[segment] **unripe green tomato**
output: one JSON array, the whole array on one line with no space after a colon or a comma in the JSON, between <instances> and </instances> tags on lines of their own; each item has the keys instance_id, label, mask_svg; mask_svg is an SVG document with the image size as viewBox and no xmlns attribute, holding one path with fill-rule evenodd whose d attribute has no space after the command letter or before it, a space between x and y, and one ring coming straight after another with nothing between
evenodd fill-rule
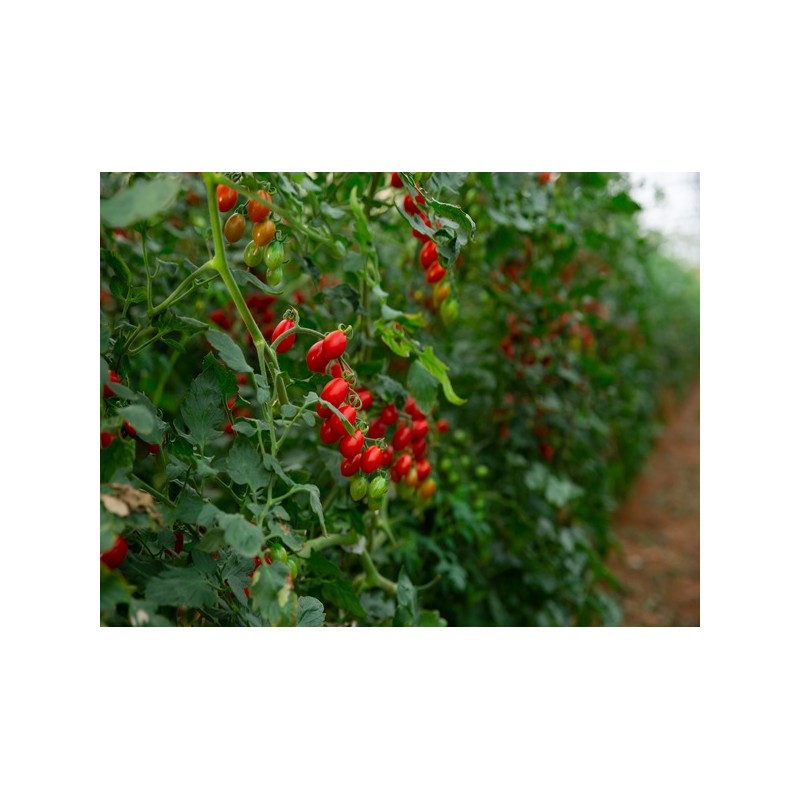
<instances>
[{"instance_id":1,"label":"unripe green tomato","mask_svg":"<svg viewBox=\"0 0 800 800\"><path fill-rule=\"evenodd\" d=\"M283 269L279 267L267 273L267 281L268 285L275 287L281 283L283 279Z\"/></svg>"},{"instance_id":2,"label":"unripe green tomato","mask_svg":"<svg viewBox=\"0 0 800 800\"><path fill-rule=\"evenodd\" d=\"M250 241L245 248L244 253L244 261L247 266L252 268L257 266L261 263L263 255L263 251L254 241Z\"/></svg>"},{"instance_id":3,"label":"unripe green tomato","mask_svg":"<svg viewBox=\"0 0 800 800\"><path fill-rule=\"evenodd\" d=\"M276 239L269 244L266 250L265 259L265 263L268 271L274 270L283 264L284 256L284 246L282 242Z\"/></svg>"},{"instance_id":4,"label":"unripe green tomato","mask_svg":"<svg viewBox=\"0 0 800 800\"><path fill-rule=\"evenodd\" d=\"M449 326L458 318L459 312L459 306L458 301L454 298L449 298L442 304L440 312L444 323Z\"/></svg>"},{"instance_id":5,"label":"unripe green tomato","mask_svg":"<svg viewBox=\"0 0 800 800\"><path fill-rule=\"evenodd\" d=\"M462 429L458 429L453 435L454 441L461 444L466 443L468 436L467 432Z\"/></svg>"},{"instance_id":6,"label":"unripe green tomato","mask_svg":"<svg viewBox=\"0 0 800 800\"><path fill-rule=\"evenodd\" d=\"M350 494L352 499L357 502L364 498L367 493L369 484L367 478L363 476L359 476L350 481Z\"/></svg>"},{"instance_id":7,"label":"unripe green tomato","mask_svg":"<svg viewBox=\"0 0 800 800\"><path fill-rule=\"evenodd\" d=\"M463 206L469 206L474 203L477 199L478 193L476 187L472 187L465 193Z\"/></svg>"},{"instance_id":8,"label":"unripe green tomato","mask_svg":"<svg viewBox=\"0 0 800 800\"><path fill-rule=\"evenodd\" d=\"M287 563L288 559L288 554L285 548L280 544L276 544L271 547L271 553L273 561L279 561L283 563Z\"/></svg>"},{"instance_id":9,"label":"unripe green tomato","mask_svg":"<svg viewBox=\"0 0 800 800\"><path fill-rule=\"evenodd\" d=\"M481 464L476 467L475 472L476 476L480 478L487 478L490 472L489 468L485 465Z\"/></svg>"},{"instance_id":10,"label":"unripe green tomato","mask_svg":"<svg viewBox=\"0 0 800 800\"><path fill-rule=\"evenodd\" d=\"M380 510L383 505L384 501L384 497L377 498L368 498L368 509L375 511Z\"/></svg>"},{"instance_id":11,"label":"unripe green tomato","mask_svg":"<svg viewBox=\"0 0 800 800\"><path fill-rule=\"evenodd\" d=\"M385 477L381 476L377 476L371 480L368 491L370 499L376 499L381 498L388 492L388 483Z\"/></svg>"},{"instance_id":12,"label":"unripe green tomato","mask_svg":"<svg viewBox=\"0 0 800 800\"><path fill-rule=\"evenodd\" d=\"M291 577L293 580L297 577L299 570L299 565L297 560L295 556L290 556L288 562Z\"/></svg>"},{"instance_id":13,"label":"unripe green tomato","mask_svg":"<svg viewBox=\"0 0 800 800\"><path fill-rule=\"evenodd\" d=\"M401 498L405 500L411 499L415 493L415 489L406 485L405 482L400 482L402 483L397 484L398 489L398 493Z\"/></svg>"},{"instance_id":14,"label":"unripe green tomato","mask_svg":"<svg viewBox=\"0 0 800 800\"><path fill-rule=\"evenodd\" d=\"M452 468L452 462L450 458L446 457L439 462L439 465L442 471L447 472Z\"/></svg>"}]
</instances>

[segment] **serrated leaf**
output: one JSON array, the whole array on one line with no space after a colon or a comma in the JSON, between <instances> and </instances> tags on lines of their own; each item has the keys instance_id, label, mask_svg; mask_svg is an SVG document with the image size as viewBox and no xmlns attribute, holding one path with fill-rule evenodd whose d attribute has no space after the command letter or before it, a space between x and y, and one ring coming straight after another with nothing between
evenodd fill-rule
<instances>
[{"instance_id":1,"label":"serrated leaf","mask_svg":"<svg viewBox=\"0 0 800 800\"><path fill-rule=\"evenodd\" d=\"M219 512L218 521L224 532L225 542L239 554L246 557L254 557L260 553L264 544L264 535L262 530L254 524L248 521L240 514L231 514Z\"/></svg>"},{"instance_id":2,"label":"serrated leaf","mask_svg":"<svg viewBox=\"0 0 800 800\"><path fill-rule=\"evenodd\" d=\"M323 605L317 598L309 596L302 596L298 598L298 608L297 627L318 627L323 626L325 618L325 613Z\"/></svg>"},{"instance_id":3,"label":"serrated leaf","mask_svg":"<svg viewBox=\"0 0 800 800\"><path fill-rule=\"evenodd\" d=\"M219 361L210 351L203 360L203 370L213 372L222 393L223 397L227 398L238 393L238 385L235 373Z\"/></svg>"},{"instance_id":4,"label":"serrated leaf","mask_svg":"<svg viewBox=\"0 0 800 800\"><path fill-rule=\"evenodd\" d=\"M341 572L338 566L332 562L315 550L312 550L308 560L309 571L315 578L324 579L330 578L335 579L341 577Z\"/></svg>"},{"instance_id":5,"label":"serrated leaf","mask_svg":"<svg viewBox=\"0 0 800 800\"><path fill-rule=\"evenodd\" d=\"M101 200L101 217L105 223L113 227L125 228L163 212L170 208L175 201L180 190L181 183L179 178L163 174L150 180L139 179L133 186L123 189L111 198Z\"/></svg>"},{"instance_id":6,"label":"serrated leaf","mask_svg":"<svg viewBox=\"0 0 800 800\"><path fill-rule=\"evenodd\" d=\"M216 600L216 594L206 581L206 577L194 567L175 567L169 566L155 578L150 580L145 589L145 595L146 599L159 605L178 607L184 606L193 607L213 606Z\"/></svg>"},{"instance_id":7,"label":"serrated leaf","mask_svg":"<svg viewBox=\"0 0 800 800\"><path fill-rule=\"evenodd\" d=\"M240 347L225 333L221 331L213 329L209 329L206 334L207 338L210 343L218 352L220 357L225 364L237 373L252 373L253 369L247 362L245 357Z\"/></svg>"},{"instance_id":8,"label":"serrated leaf","mask_svg":"<svg viewBox=\"0 0 800 800\"><path fill-rule=\"evenodd\" d=\"M228 454L225 469L235 484L248 485L254 491L264 487L267 481L268 473L263 464L261 453L247 439L237 438Z\"/></svg>"},{"instance_id":9,"label":"serrated leaf","mask_svg":"<svg viewBox=\"0 0 800 800\"><path fill-rule=\"evenodd\" d=\"M190 432L199 445L203 449L207 443L220 436L222 432L221 428L225 420L225 415L222 408L223 398L218 381L214 374L209 371L204 371L191 384L182 405L180 410L181 416Z\"/></svg>"}]
</instances>

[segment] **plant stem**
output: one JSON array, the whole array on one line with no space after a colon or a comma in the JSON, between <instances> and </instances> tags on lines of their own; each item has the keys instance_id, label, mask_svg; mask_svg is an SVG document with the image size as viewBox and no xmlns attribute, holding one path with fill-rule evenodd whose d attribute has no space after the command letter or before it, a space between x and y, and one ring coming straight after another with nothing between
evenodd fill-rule
<instances>
[{"instance_id":1,"label":"plant stem","mask_svg":"<svg viewBox=\"0 0 800 800\"><path fill-rule=\"evenodd\" d=\"M308 558L312 552L338 545L352 545L357 543L358 539L358 535L355 531L344 534L335 534L327 536L323 536L307 541L297 553L300 558Z\"/></svg>"},{"instance_id":2,"label":"plant stem","mask_svg":"<svg viewBox=\"0 0 800 800\"><path fill-rule=\"evenodd\" d=\"M374 564L368 552L364 551L361 555L361 560L367 580L367 585L377 587L394 597L397 593L397 584L391 581L380 574Z\"/></svg>"}]
</instances>

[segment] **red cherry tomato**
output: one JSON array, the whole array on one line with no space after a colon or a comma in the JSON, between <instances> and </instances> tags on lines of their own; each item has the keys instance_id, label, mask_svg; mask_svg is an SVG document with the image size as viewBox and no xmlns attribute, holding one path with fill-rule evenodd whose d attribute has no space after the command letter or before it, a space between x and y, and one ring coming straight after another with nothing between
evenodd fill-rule
<instances>
[{"instance_id":1,"label":"red cherry tomato","mask_svg":"<svg viewBox=\"0 0 800 800\"><path fill-rule=\"evenodd\" d=\"M327 334L323 341L323 350L326 357L330 359L335 359L340 357L345 351L347 344L347 338L341 331L337 330Z\"/></svg>"},{"instance_id":2,"label":"red cherry tomato","mask_svg":"<svg viewBox=\"0 0 800 800\"><path fill-rule=\"evenodd\" d=\"M441 433L449 433L450 427L448 421L444 419L442 419L436 422L436 426L437 430Z\"/></svg>"},{"instance_id":3,"label":"red cherry tomato","mask_svg":"<svg viewBox=\"0 0 800 800\"><path fill-rule=\"evenodd\" d=\"M333 426L333 416L322 424L320 428L320 439L325 444L334 444L340 437Z\"/></svg>"},{"instance_id":4,"label":"red cherry tomato","mask_svg":"<svg viewBox=\"0 0 800 800\"><path fill-rule=\"evenodd\" d=\"M135 438L137 435L135 428L128 422L124 420L123 427L123 433L132 438Z\"/></svg>"},{"instance_id":5,"label":"red cherry tomato","mask_svg":"<svg viewBox=\"0 0 800 800\"><path fill-rule=\"evenodd\" d=\"M161 449L161 445L154 443L144 443L145 448L152 454L156 454L160 453Z\"/></svg>"},{"instance_id":6,"label":"red cherry tomato","mask_svg":"<svg viewBox=\"0 0 800 800\"><path fill-rule=\"evenodd\" d=\"M382 462L382 466L387 467L391 465L394 455L394 449L392 445L387 445L383 452Z\"/></svg>"},{"instance_id":7,"label":"red cherry tomato","mask_svg":"<svg viewBox=\"0 0 800 800\"><path fill-rule=\"evenodd\" d=\"M233 189L224 185L218 185L216 191L218 208L221 213L225 213L233 208L237 201L238 197L238 193Z\"/></svg>"},{"instance_id":8,"label":"red cherry tomato","mask_svg":"<svg viewBox=\"0 0 800 800\"><path fill-rule=\"evenodd\" d=\"M328 407L321 404L322 403L316 403L316 411L319 416L326 419L332 417L332 411Z\"/></svg>"},{"instance_id":9,"label":"red cherry tomato","mask_svg":"<svg viewBox=\"0 0 800 800\"><path fill-rule=\"evenodd\" d=\"M360 389L357 393L362 402L361 409L362 411L366 411L372 406L373 402L373 398L372 393L365 389Z\"/></svg>"},{"instance_id":10,"label":"red cherry tomato","mask_svg":"<svg viewBox=\"0 0 800 800\"><path fill-rule=\"evenodd\" d=\"M404 209L408 215L412 216L416 214L420 213L418 208L409 194L406 194L403 201Z\"/></svg>"},{"instance_id":11,"label":"red cherry tomato","mask_svg":"<svg viewBox=\"0 0 800 800\"><path fill-rule=\"evenodd\" d=\"M554 459L555 452L553 446L549 443L544 443L540 444L540 449L543 456L548 461Z\"/></svg>"},{"instance_id":12,"label":"red cherry tomato","mask_svg":"<svg viewBox=\"0 0 800 800\"><path fill-rule=\"evenodd\" d=\"M361 469L365 474L369 474L377 470L381 465L383 457L383 453L378 446L373 445L365 450L361 458Z\"/></svg>"},{"instance_id":13,"label":"red cherry tomato","mask_svg":"<svg viewBox=\"0 0 800 800\"><path fill-rule=\"evenodd\" d=\"M438 255L437 245L432 241L428 241L423 246L420 252L420 262L422 267L427 270L433 263L437 261Z\"/></svg>"},{"instance_id":14,"label":"red cherry tomato","mask_svg":"<svg viewBox=\"0 0 800 800\"><path fill-rule=\"evenodd\" d=\"M416 468L419 481L422 482L430 475L432 468L430 463L426 460L418 461Z\"/></svg>"},{"instance_id":15,"label":"red cherry tomato","mask_svg":"<svg viewBox=\"0 0 800 800\"><path fill-rule=\"evenodd\" d=\"M446 270L442 268L438 261L436 261L426 270L426 281L430 284L437 283L443 279L446 275Z\"/></svg>"},{"instance_id":16,"label":"red cherry tomato","mask_svg":"<svg viewBox=\"0 0 800 800\"><path fill-rule=\"evenodd\" d=\"M387 426L395 424L398 419L398 413L395 404L389 404L383 408L381 412L381 419Z\"/></svg>"},{"instance_id":17,"label":"red cherry tomato","mask_svg":"<svg viewBox=\"0 0 800 800\"><path fill-rule=\"evenodd\" d=\"M429 428L427 420L423 419L418 419L413 422L411 428L411 439L415 441L423 438L427 435Z\"/></svg>"},{"instance_id":18,"label":"red cherry tomato","mask_svg":"<svg viewBox=\"0 0 800 800\"><path fill-rule=\"evenodd\" d=\"M427 443L424 439L420 439L416 441L412 441L411 446L414 456L415 460L419 461L423 460L426 454L427 450Z\"/></svg>"},{"instance_id":19,"label":"red cherry tomato","mask_svg":"<svg viewBox=\"0 0 800 800\"><path fill-rule=\"evenodd\" d=\"M403 454L398 458L393 467L393 469L399 476L403 476L408 472L412 465L412 460L411 456L407 454Z\"/></svg>"},{"instance_id":20,"label":"red cherry tomato","mask_svg":"<svg viewBox=\"0 0 800 800\"><path fill-rule=\"evenodd\" d=\"M392 444L395 450L398 451L402 450L409 445L411 438L411 429L404 423L400 423L395 432L392 440Z\"/></svg>"},{"instance_id":21,"label":"red cherry tomato","mask_svg":"<svg viewBox=\"0 0 800 800\"><path fill-rule=\"evenodd\" d=\"M320 395L321 399L325 400L338 408L343 403L347 396L349 389L348 384L341 378L334 378L324 387Z\"/></svg>"},{"instance_id":22,"label":"red cherry tomato","mask_svg":"<svg viewBox=\"0 0 800 800\"><path fill-rule=\"evenodd\" d=\"M274 343L277 338L286 331L287 331L295 327L294 321L288 319L284 319L276 326L272 336L272 342ZM276 352L280 354L289 350L293 345L296 339L296 334L292 334L280 342L276 348Z\"/></svg>"},{"instance_id":23,"label":"red cherry tomato","mask_svg":"<svg viewBox=\"0 0 800 800\"><path fill-rule=\"evenodd\" d=\"M413 398L409 397L403 409L414 419L425 419L427 415L417 407L416 403Z\"/></svg>"},{"instance_id":24,"label":"red cherry tomato","mask_svg":"<svg viewBox=\"0 0 800 800\"><path fill-rule=\"evenodd\" d=\"M397 172L391 172L391 186L395 188L403 188L404 184L403 184L402 180Z\"/></svg>"},{"instance_id":25,"label":"red cherry tomato","mask_svg":"<svg viewBox=\"0 0 800 800\"><path fill-rule=\"evenodd\" d=\"M324 374L328 363L323 351L323 342L320 340L313 344L309 349L307 353L306 360L307 366L310 371L315 373Z\"/></svg>"},{"instance_id":26,"label":"red cherry tomato","mask_svg":"<svg viewBox=\"0 0 800 800\"><path fill-rule=\"evenodd\" d=\"M364 442L364 438L363 434L360 430L356 430L352 436L345 436L340 440L339 449L340 453L346 458L351 459L361 452Z\"/></svg>"},{"instance_id":27,"label":"red cherry tomato","mask_svg":"<svg viewBox=\"0 0 800 800\"><path fill-rule=\"evenodd\" d=\"M115 437L115 435L109 432L102 432L100 436L101 446L102 448L106 448L110 446L111 442Z\"/></svg>"},{"instance_id":28,"label":"red cherry tomato","mask_svg":"<svg viewBox=\"0 0 800 800\"><path fill-rule=\"evenodd\" d=\"M343 370L341 365L338 361L334 361L330 367L330 373L332 377L337 378L342 378L343 374ZM322 344L322 342L319 343Z\"/></svg>"},{"instance_id":29,"label":"red cherry tomato","mask_svg":"<svg viewBox=\"0 0 800 800\"><path fill-rule=\"evenodd\" d=\"M338 416L332 415L330 419L330 423L337 435L337 439L342 437L348 435L343 423ZM349 405L344 405L339 408L340 412L351 425L355 425L356 416L356 412L355 408Z\"/></svg>"},{"instance_id":30,"label":"red cherry tomato","mask_svg":"<svg viewBox=\"0 0 800 800\"><path fill-rule=\"evenodd\" d=\"M358 453L353 459L343 459L340 466L341 475L345 477L350 477L356 474L361 466L363 459L362 454Z\"/></svg>"},{"instance_id":31,"label":"red cherry tomato","mask_svg":"<svg viewBox=\"0 0 800 800\"><path fill-rule=\"evenodd\" d=\"M382 438L386 432L386 426L380 418L378 418L369 425L368 434L369 438L378 439Z\"/></svg>"},{"instance_id":32,"label":"red cherry tomato","mask_svg":"<svg viewBox=\"0 0 800 800\"><path fill-rule=\"evenodd\" d=\"M248 216L252 222L257 223L266 220L270 212L268 207L254 200L249 200L247 204L247 210ZM258 195L271 203L273 198L264 190L259 190Z\"/></svg>"},{"instance_id":33,"label":"red cherry tomato","mask_svg":"<svg viewBox=\"0 0 800 800\"><path fill-rule=\"evenodd\" d=\"M126 540L117 534L114 542L111 547L100 555L100 561L111 569L118 567L126 557L128 552L128 546Z\"/></svg>"},{"instance_id":34,"label":"red cherry tomato","mask_svg":"<svg viewBox=\"0 0 800 800\"><path fill-rule=\"evenodd\" d=\"M114 371L110 369L108 380L109 383L121 383L120 378L118 374ZM103 393L105 398L108 399L114 396L114 392L110 389L108 385L103 386Z\"/></svg>"},{"instance_id":35,"label":"red cherry tomato","mask_svg":"<svg viewBox=\"0 0 800 800\"><path fill-rule=\"evenodd\" d=\"M541 172L538 177L538 181L540 185L545 185L550 182L551 177L552 173L550 172Z\"/></svg>"},{"instance_id":36,"label":"red cherry tomato","mask_svg":"<svg viewBox=\"0 0 800 800\"><path fill-rule=\"evenodd\" d=\"M220 310L215 310L209 314L209 320L225 330L229 330L232 326L232 322L224 311Z\"/></svg>"}]
</instances>

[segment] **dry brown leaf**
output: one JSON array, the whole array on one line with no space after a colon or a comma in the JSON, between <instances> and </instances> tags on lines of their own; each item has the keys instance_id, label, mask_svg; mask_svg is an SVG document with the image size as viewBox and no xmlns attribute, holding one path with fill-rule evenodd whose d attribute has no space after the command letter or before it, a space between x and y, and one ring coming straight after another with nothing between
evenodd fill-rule
<instances>
[{"instance_id":1,"label":"dry brown leaf","mask_svg":"<svg viewBox=\"0 0 800 800\"><path fill-rule=\"evenodd\" d=\"M148 493L134 488L125 484L112 483L111 488L114 495L102 494L101 499L109 512L123 517L135 512L146 512L156 521L163 525L163 521L155 506L153 497Z\"/></svg>"},{"instance_id":2,"label":"dry brown leaf","mask_svg":"<svg viewBox=\"0 0 800 800\"><path fill-rule=\"evenodd\" d=\"M105 494L101 494L101 500L106 508L109 512L121 517L129 516L130 512L130 509L127 504L112 495Z\"/></svg>"}]
</instances>

